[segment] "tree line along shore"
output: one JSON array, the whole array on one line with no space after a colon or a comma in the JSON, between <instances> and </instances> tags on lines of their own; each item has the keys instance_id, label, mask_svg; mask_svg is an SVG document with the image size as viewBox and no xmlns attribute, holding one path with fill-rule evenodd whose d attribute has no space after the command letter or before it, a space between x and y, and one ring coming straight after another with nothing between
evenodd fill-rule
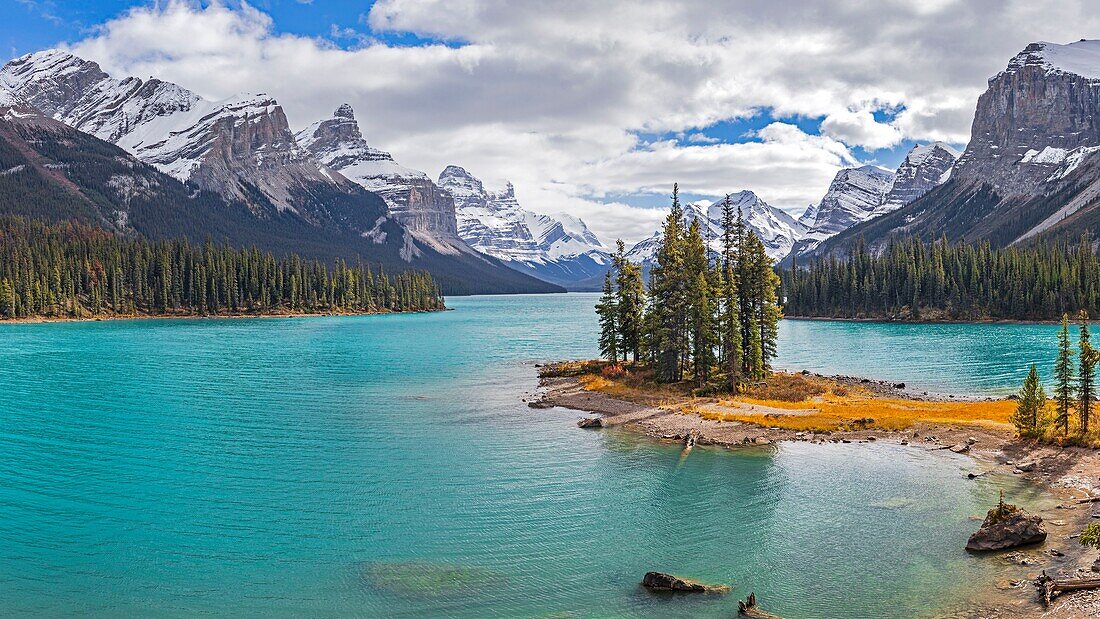
<instances>
[{"instance_id":1,"label":"tree line along shore","mask_svg":"<svg viewBox=\"0 0 1100 619\"><path fill-rule=\"evenodd\" d=\"M1090 237L1086 234L1075 245L1063 242L1040 242L1031 246L994 249L989 243L951 244L944 238L928 244L916 236L896 240L880 252L871 252L859 241L847 257L823 256L781 272L785 315L805 317L926 321L975 321L992 320L1057 321L1064 312L1084 310L1095 316L1100 312L1100 260L1092 249Z\"/></svg>"},{"instance_id":2,"label":"tree line along shore","mask_svg":"<svg viewBox=\"0 0 1100 619\"><path fill-rule=\"evenodd\" d=\"M228 316L404 312L445 310L443 295L429 274L412 270L391 275L362 263L351 265L340 259L330 265L292 255L280 257L254 248L238 249L209 242L196 246L185 240L150 242L142 237L113 235L101 229L73 222L52 223L16 217L0 217L0 319L84 319L145 316Z\"/></svg>"}]
</instances>

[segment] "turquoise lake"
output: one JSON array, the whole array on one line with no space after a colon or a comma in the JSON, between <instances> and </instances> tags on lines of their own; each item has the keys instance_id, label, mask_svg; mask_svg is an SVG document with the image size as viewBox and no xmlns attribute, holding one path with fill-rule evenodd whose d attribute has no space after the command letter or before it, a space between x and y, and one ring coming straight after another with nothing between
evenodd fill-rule
<instances>
[{"instance_id":1,"label":"turquoise lake","mask_svg":"<svg viewBox=\"0 0 1100 619\"><path fill-rule=\"evenodd\" d=\"M754 590L766 608L789 619L836 616L877 618L933 616L1000 577L1001 561L967 555L962 545L1001 488L1026 506L1047 499L1007 478L966 479L968 458L884 444L782 445L776 449L735 451L701 448L682 460L680 450L620 431L579 431L574 411L529 409L539 361L595 356L594 295L449 298L453 311L433 314L292 319L162 320L0 325L0 616L554 617L731 617L738 599ZM1015 390L1029 363L1050 360L1056 327L1048 325L927 325L786 321L781 326L781 367L886 378L933 391L994 394ZM661 570L734 586L729 596L655 596L636 586L647 570Z\"/></svg>"}]
</instances>

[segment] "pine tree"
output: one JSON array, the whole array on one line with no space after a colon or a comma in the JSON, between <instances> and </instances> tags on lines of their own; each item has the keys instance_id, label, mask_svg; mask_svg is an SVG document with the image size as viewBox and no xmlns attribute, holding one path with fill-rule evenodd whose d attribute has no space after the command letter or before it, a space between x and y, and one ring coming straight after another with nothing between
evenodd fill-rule
<instances>
[{"instance_id":1,"label":"pine tree","mask_svg":"<svg viewBox=\"0 0 1100 619\"><path fill-rule=\"evenodd\" d=\"M656 257L656 263L651 270L649 303L653 321L651 327L650 342L655 362L655 373L658 380L664 382L679 382L683 376L683 358L687 351L686 342L686 288L683 247L683 212L679 202L678 185L674 185L671 208L662 231L663 235Z\"/></svg>"},{"instance_id":2,"label":"pine tree","mask_svg":"<svg viewBox=\"0 0 1100 619\"><path fill-rule=\"evenodd\" d=\"M1017 410L1011 419L1021 437L1035 436L1041 428L1041 417L1046 405L1046 395L1040 381L1036 366L1033 364L1027 377L1019 393L1018 406Z\"/></svg>"},{"instance_id":3,"label":"pine tree","mask_svg":"<svg viewBox=\"0 0 1100 619\"><path fill-rule=\"evenodd\" d=\"M617 363L619 356L619 331L617 325L618 306L612 284L612 274L610 270L605 274L603 293L595 308L599 318L600 332L599 343L601 354L611 363Z\"/></svg>"},{"instance_id":4,"label":"pine tree","mask_svg":"<svg viewBox=\"0 0 1100 619\"><path fill-rule=\"evenodd\" d=\"M1054 371L1056 382L1054 394L1056 407L1055 425L1061 427L1064 435L1068 434L1070 412L1075 396L1075 391L1073 383L1074 365L1069 336L1068 315L1063 313L1058 339L1058 355Z\"/></svg>"},{"instance_id":5,"label":"pine tree","mask_svg":"<svg viewBox=\"0 0 1100 619\"><path fill-rule=\"evenodd\" d=\"M618 240L616 253L613 259L613 265L616 271L617 299L618 316L617 323L621 353L624 359L630 354L634 362L638 361L643 337L644 317L645 291L641 268L627 259L623 242Z\"/></svg>"},{"instance_id":6,"label":"pine tree","mask_svg":"<svg viewBox=\"0 0 1100 619\"><path fill-rule=\"evenodd\" d=\"M1082 435L1087 434L1089 430L1089 422L1093 403L1096 397L1095 378L1095 366L1097 362L1098 351L1092 348L1090 343L1089 318L1087 311L1081 310L1079 314L1079 362L1078 385L1078 404L1079 428Z\"/></svg>"},{"instance_id":7,"label":"pine tree","mask_svg":"<svg viewBox=\"0 0 1100 619\"><path fill-rule=\"evenodd\" d=\"M709 273L710 268L707 247L702 235L699 221L695 219L690 226L684 242L685 266L685 276L688 286L687 300L688 328L691 344L691 353L693 369L693 376L698 386L702 387L709 380L710 369L714 362L713 353L715 343L714 328L714 310Z\"/></svg>"},{"instance_id":8,"label":"pine tree","mask_svg":"<svg viewBox=\"0 0 1100 619\"><path fill-rule=\"evenodd\" d=\"M720 280L719 322L721 333L721 355L726 374L726 384L731 393L736 393L740 378L742 363L742 331L738 288L737 265L736 216L732 206L730 195L728 193L723 201L722 212L722 252L720 270Z\"/></svg>"}]
</instances>

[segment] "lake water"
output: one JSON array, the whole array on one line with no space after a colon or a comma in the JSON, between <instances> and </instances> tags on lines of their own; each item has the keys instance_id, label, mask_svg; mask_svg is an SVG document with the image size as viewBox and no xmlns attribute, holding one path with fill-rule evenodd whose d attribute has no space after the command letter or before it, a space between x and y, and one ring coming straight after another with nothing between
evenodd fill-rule
<instances>
[{"instance_id":1,"label":"lake water","mask_svg":"<svg viewBox=\"0 0 1100 619\"><path fill-rule=\"evenodd\" d=\"M739 598L754 590L768 609L787 617L908 617L935 614L934 600L951 607L998 576L1004 562L968 556L961 546L1001 487L1024 505L1047 500L1006 478L965 479L967 458L888 445L783 445L775 450L696 449L684 460L679 451L621 431L579 431L574 411L528 409L523 400L536 387L536 361L594 356L594 295L450 298L454 311L437 314L289 319L166 320L0 325L0 615L184 616L547 617L730 617ZM1050 355L1053 326L913 326L787 321L782 328L783 367L880 376L938 390L1005 391L1022 379L1021 364ZM656 569L734 585L730 596L654 596L637 588L643 572Z\"/></svg>"}]
</instances>

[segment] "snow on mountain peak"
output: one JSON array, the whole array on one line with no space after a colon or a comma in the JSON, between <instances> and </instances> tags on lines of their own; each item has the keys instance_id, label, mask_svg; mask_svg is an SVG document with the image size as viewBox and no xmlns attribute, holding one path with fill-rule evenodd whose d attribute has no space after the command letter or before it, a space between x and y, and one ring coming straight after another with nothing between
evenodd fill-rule
<instances>
[{"instance_id":1,"label":"snow on mountain peak","mask_svg":"<svg viewBox=\"0 0 1100 619\"><path fill-rule=\"evenodd\" d=\"M582 220L571 216L550 216L523 209L516 198L514 186L509 182L499 191L486 190L483 183L464 168L450 164L439 176L439 185L454 197L460 237L480 252L520 265L537 275L556 277L559 283L569 283L568 272L575 271L574 281L593 276L592 268L607 264L608 256L603 245Z\"/></svg>"},{"instance_id":2,"label":"snow on mountain peak","mask_svg":"<svg viewBox=\"0 0 1100 619\"><path fill-rule=\"evenodd\" d=\"M392 206L401 206L402 196L407 193L410 183L430 181L429 177L423 172L399 165L389 152L371 147L363 137L351 106L345 103L336 109L332 118L315 122L295 135L298 143L313 154L320 162L366 188L381 195Z\"/></svg>"},{"instance_id":3,"label":"snow on mountain peak","mask_svg":"<svg viewBox=\"0 0 1100 619\"><path fill-rule=\"evenodd\" d=\"M1075 74L1090 80L1100 80L1100 40L1081 40L1067 44L1059 44L1042 41L1030 44L1010 61L1006 71L1012 72L1026 66L1039 66L1049 72Z\"/></svg>"},{"instance_id":4,"label":"snow on mountain peak","mask_svg":"<svg viewBox=\"0 0 1100 619\"><path fill-rule=\"evenodd\" d=\"M749 189L730 194L731 203L734 209L740 209L746 226L761 239L769 256L778 261L790 252L794 244L806 231L806 226L782 210L768 204ZM685 205L683 209L685 223L699 222L705 237L709 238L713 249L719 250L722 231L722 213L724 199L712 201L699 201ZM657 231L654 235L637 243L627 254L630 261L646 263L654 260L661 238L661 232Z\"/></svg>"}]
</instances>

